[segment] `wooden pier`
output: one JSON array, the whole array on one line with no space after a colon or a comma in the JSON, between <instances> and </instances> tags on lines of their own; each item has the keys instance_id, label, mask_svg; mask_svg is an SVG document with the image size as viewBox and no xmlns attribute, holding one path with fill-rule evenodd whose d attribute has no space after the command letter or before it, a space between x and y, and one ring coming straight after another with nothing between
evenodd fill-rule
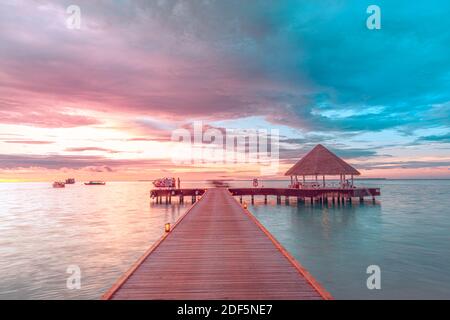
<instances>
[{"instance_id":1,"label":"wooden pier","mask_svg":"<svg viewBox=\"0 0 450 320\"><path fill-rule=\"evenodd\" d=\"M255 196L264 196L265 203L267 203L267 196L275 196L277 200L277 203L281 203L281 198L285 197L285 202L289 203L289 198L295 198L299 204L309 201L312 203L318 202L323 203L340 203L351 202L356 199L363 203L365 197L370 197L374 202L377 196L381 196L381 192L379 188L372 188L357 187L353 188L313 188L309 189L283 188L233 188L229 189L232 195L240 197L241 201L243 196L250 196L253 204Z\"/></svg>"},{"instance_id":2,"label":"wooden pier","mask_svg":"<svg viewBox=\"0 0 450 320\"><path fill-rule=\"evenodd\" d=\"M281 203L281 198L284 197L287 203L291 197L296 199L298 203L304 203L308 201L312 202L337 203L351 202L355 199L361 202L368 196L373 202L381 193L379 188L374 188L357 187L353 188L313 188L309 189L305 188L301 189L291 188L230 188L229 190L233 196L239 197L241 200L243 196L250 196L253 203L256 196L263 196L267 204L267 196L273 196L277 198L277 203ZM178 198L178 203L184 203L186 197L191 199L191 203L195 203L198 198L204 194L205 189L197 188L199 189L155 189L150 191L150 198L155 199L156 203L162 203L171 204L173 200Z\"/></svg>"},{"instance_id":3,"label":"wooden pier","mask_svg":"<svg viewBox=\"0 0 450 320\"><path fill-rule=\"evenodd\" d=\"M191 203L195 203L198 198L204 194L206 190L201 188L189 189L178 189L161 188L155 189L150 191L150 198L156 200L156 203L163 203L163 199L165 199L165 203L168 204L172 203L172 198L178 198L180 203L184 203L186 197L191 197Z\"/></svg>"},{"instance_id":4,"label":"wooden pier","mask_svg":"<svg viewBox=\"0 0 450 320\"><path fill-rule=\"evenodd\" d=\"M314 279L275 239L257 220L234 199L229 190L222 188L214 188L202 193L203 195L156 244L152 246L118 282L104 295L103 299L216 299L331 299L330 295Z\"/></svg>"}]
</instances>

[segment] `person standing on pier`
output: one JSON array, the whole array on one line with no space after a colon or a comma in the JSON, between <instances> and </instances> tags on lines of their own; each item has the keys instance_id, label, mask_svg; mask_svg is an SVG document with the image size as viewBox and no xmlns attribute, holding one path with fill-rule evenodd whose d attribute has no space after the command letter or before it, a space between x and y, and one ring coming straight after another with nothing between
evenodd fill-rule
<instances>
[{"instance_id":1,"label":"person standing on pier","mask_svg":"<svg viewBox=\"0 0 450 320\"><path fill-rule=\"evenodd\" d=\"M181 185L179 176L177 179L177 183L178 189L182 189L180 187Z\"/></svg>"}]
</instances>

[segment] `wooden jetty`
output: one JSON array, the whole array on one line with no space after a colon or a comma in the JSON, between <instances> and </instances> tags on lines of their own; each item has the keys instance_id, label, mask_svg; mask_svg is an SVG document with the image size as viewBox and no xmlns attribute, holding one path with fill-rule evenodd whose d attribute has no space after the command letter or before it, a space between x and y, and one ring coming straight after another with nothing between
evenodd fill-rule
<instances>
[{"instance_id":1,"label":"wooden jetty","mask_svg":"<svg viewBox=\"0 0 450 320\"><path fill-rule=\"evenodd\" d=\"M191 197L191 203L195 203L198 198L204 194L206 190L201 188L189 189L180 189L164 188L155 189L150 191L150 198L156 200L156 203L162 203L164 197L166 205L172 203L172 198L178 198L180 203L184 203L186 197Z\"/></svg>"},{"instance_id":2,"label":"wooden jetty","mask_svg":"<svg viewBox=\"0 0 450 320\"><path fill-rule=\"evenodd\" d=\"M276 198L279 205L284 197L286 203L290 203L290 199L295 199L299 205L306 202L317 203L333 203L337 204L355 201L355 199L361 202L367 197L375 201L377 196L381 195L380 188L353 187L351 188L306 188L301 189L293 188L232 188L228 189L233 196L239 197L241 204L244 196L250 196L253 204L256 197L259 196L263 197L266 204L270 195ZM201 196L205 193L205 189L155 189L150 191L150 198L155 199L156 203L162 203L171 204L177 198L179 203L184 203L186 197L191 198L191 202L194 203Z\"/></svg>"},{"instance_id":3,"label":"wooden jetty","mask_svg":"<svg viewBox=\"0 0 450 320\"><path fill-rule=\"evenodd\" d=\"M275 196L277 199L277 203L281 203L281 197L285 198L287 204L290 198L296 198L298 204L303 203L309 200L312 203L335 203L339 204L354 201L351 199L356 198L362 203L365 197L371 197L372 201L375 201L375 197L382 195L379 188L356 187L354 184L354 176L360 175L360 172L326 148L319 144L310 151L285 173L285 176L290 176L290 185L286 188L231 188L230 191L232 195L240 197L241 201L243 196L250 196L253 204L255 196L264 196L264 200L267 204L267 196ZM150 198L155 198L158 203L162 203L164 197L166 203L172 203L172 197L179 197L179 202L183 204L185 196L191 196L194 204L196 197L204 193L205 189L156 189L151 191ZM338 183L334 182L330 185L326 180L326 176L330 176L339 177Z\"/></svg>"},{"instance_id":4,"label":"wooden jetty","mask_svg":"<svg viewBox=\"0 0 450 320\"><path fill-rule=\"evenodd\" d=\"M266 204L268 200L268 196L275 196L277 200L277 204L281 204L282 200L281 200L283 196L286 203L290 203L290 198L296 199L299 205L308 201L312 203L325 203L340 204L348 202L352 202L354 198L358 199L360 202L364 202L365 197L370 197L374 201L376 200L376 196L381 196L380 188L366 188L362 187L358 188L354 187L352 188L306 188L302 189L292 188L233 188L229 189L232 195L240 197L240 201L242 204L242 196L251 196L251 201L253 204L256 196L264 196L264 201Z\"/></svg>"},{"instance_id":5,"label":"wooden jetty","mask_svg":"<svg viewBox=\"0 0 450 320\"><path fill-rule=\"evenodd\" d=\"M103 297L103 299L248 299L331 299L331 295L304 269L248 211L242 208L226 188L214 188L202 192L203 196L180 218L171 231L167 233L154 245L135 264Z\"/></svg>"}]
</instances>

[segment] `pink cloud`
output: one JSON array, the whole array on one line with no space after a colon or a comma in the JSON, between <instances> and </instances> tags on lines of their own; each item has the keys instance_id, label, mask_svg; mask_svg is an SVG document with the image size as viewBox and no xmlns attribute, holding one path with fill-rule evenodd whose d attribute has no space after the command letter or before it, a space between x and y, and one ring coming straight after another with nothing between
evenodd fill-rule
<instances>
[{"instance_id":1,"label":"pink cloud","mask_svg":"<svg viewBox=\"0 0 450 320\"><path fill-rule=\"evenodd\" d=\"M7 140L2 142L5 142L3 143L16 144L22 144L37 145L41 145L52 144L55 142L49 141L45 141L27 140Z\"/></svg>"},{"instance_id":2,"label":"pink cloud","mask_svg":"<svg viewBox=\"0 0 450 320\"><path fill-rule=\"evenodd\" d=\"M28 124L45 127L68 127L96 124L98 120L83 116L65 114L64 108L74 106L81 109L123 113L139 116L164 117L167 121L194 118L214 120L268 114L273 111L273 101L266 93L288 92L293 95L300 96L299 89L270 81L261 76L256 68L245 68L206 41L193 37L184 37L177 28L166 23L161 8L153 8L162 14L151 19L142 19L138 13L147 5L135 3L127 14L135 16L132 23L125 23L118 7L107 6L100 9L86 1L83 5L87 27L76 33L54 23L59 14L64 16L64 8L55 6L51 11L37 13L28 8L24 9L31 19L5 19L5 27L2 36L5 49L0 57L4 63L0 77L1 95L13 102L0 101L5 110L0 113L0 122ZM30 21L46 26L42 29L34 28ZM8 31L13 29L22 36L12 37ZM170 13L168 19L181 18ZM284 107L280 107L278 114L282 113ZM103 12L99 16L94 12Z\"/></svg>"},{"instance_id":3,"label":"pink cloud","mask_svg":"<svg viewBox=\"0 0 450 320\"><path fill-rule=\"evenodd\" d=\"M122 152L110 149L103 148L97 147L79 147L77 148L69 148L65 149L65 151L70 152L78 152L93 151L97 151L109 153L113 154Z\"/></svg>"}]
</instances>

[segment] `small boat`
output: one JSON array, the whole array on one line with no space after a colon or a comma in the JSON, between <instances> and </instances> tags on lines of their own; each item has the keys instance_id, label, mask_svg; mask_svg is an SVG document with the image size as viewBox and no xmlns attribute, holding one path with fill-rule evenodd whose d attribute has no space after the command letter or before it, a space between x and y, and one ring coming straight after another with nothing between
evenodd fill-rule
<instances>
[{"instance_id":1,"label":"small boat","mask_svg":"<svg viewBox=\"0 0 450 320\"><path fill-rule=\"evenodd\" d=\"M69 178L65 180L65 184L75 184L75 179L73 178Z\"/></svg>"},{"instance_id":2,"label":"small boat","mask_svg":"<svg viewBox=\"0 0 450 320\"><path fill-rule=\"evenodd\" d=\"M90 181L86 183L83 184L88 185L104 185L107 183L103 181Z\"/></svg>"},{"instance_id":3,"label":"small boat","mask_svg":"<svg viewBox=\"0 0 450 320\"><path fill-rule=\"evenodd\" d=\"M65 182L57 181L53 183L53 188L65 188Z\"/></svg>"}]
</instances>

